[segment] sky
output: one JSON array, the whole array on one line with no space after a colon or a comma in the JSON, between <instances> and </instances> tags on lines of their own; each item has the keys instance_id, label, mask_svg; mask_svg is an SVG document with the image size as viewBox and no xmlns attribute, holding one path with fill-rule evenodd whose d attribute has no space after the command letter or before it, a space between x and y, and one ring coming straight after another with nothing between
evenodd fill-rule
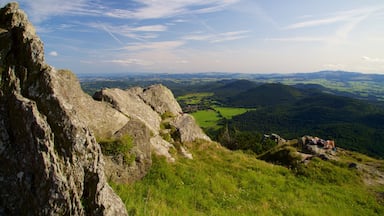
<instances>
[{"instance_id":1,"label":"sky","mask_svg":"<svg viewBox=\"0 0 384 216\"><path fill-rule=\"evenodd\" d=\"M284 73L311 72L323 70L339 70L369 73L384 73L384 0L378 0L202 0L34 0L19 0L20 7L27 13L45 46L46 62L57 68L71 69L75 74L108 73L179 73L212 72L268 73ZM9 0L0 0L0 5L4 6Z\"/></svg>"}]
</instances>

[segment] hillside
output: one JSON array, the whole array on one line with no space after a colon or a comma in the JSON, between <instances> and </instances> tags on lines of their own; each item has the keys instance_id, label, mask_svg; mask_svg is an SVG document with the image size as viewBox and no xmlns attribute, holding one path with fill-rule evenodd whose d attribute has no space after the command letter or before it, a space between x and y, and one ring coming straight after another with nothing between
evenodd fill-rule
<instances>
[{"instance_id":1,"label":"hillside","mask_svg":"<svg viewBox=\"0 0 384 216\"><path fill-rule=\"evenodd\" d=\"M383 120L384 112L383 108L359 100L322 93L317 93L301 99L291 100L291 103L285 103L273 106L259 107L258 109L249 111L241 115L236 116L231 119L228 124L233 127L243 131L258 131L265 134L274 133L278 133L284 137L291 138L296 138L306 134L314 134L336 140L339 146L348 149L357 151L378 157L384 157L384 147L382 144L384 140L384 124ZM258 102L254 105L260 104Z\"/></svg>"},{"instance_id":2,"label":"hillside","mask_svg":"<svg viewBox=\"0 0 384 216\"><path fill-rule=\"evenodd\" d=\"M247 107L270 106L275 106L279 105L290 104L296 101L305 95L305 93L296 88L290 86L279 84L273 83L271 84L263 84L258 86L254 88L248 89L247 91L239 93L227 98L227 102L225 104L230 106L241 107Z\"/></svg>"},{"instance_id":3,"label":"hillside","mask_svg":"<svg viewBox=\"0 0 384 216\"><path fill-rule=\"evenodd\" d=\"M0 215L323 215L384 215L384 165L382 160L374 159L355 152L316 145L311 147L317 151L308 152L305 141L295 140L283 141L281 137L275 141L272 134L262 145L268 145L260 155L246 149L242 151L231 151L210 139L196 123L192 115L184 113L170 89L160 84L125 89L113 88L100 88L91 96L83 92L76 76L70 70L58 70L45 63L43 44L24 12L20 10L17 3L10 3L0 10ZM248 100L252 102L265 101L255 109L234 109L226 107L209 97L218 95L200 91L192 97L184 97L191 100L206 98L207 105L216 104L213 108L225 121L227 129L236 123L236 119L252 114L265 106L276 107L286 115L296 114L291 109L291 101L301 114L316 104L311 104L306 93L292 87L278 84L259 85L249 81L229 80L219 81L216 85L202 84L195 80L195 87L205 85L207 90L225 88L238 91L230 95L226 94L226 99L240 95L258 100ZM322 106L335 106L335 116L346 110L348 115L356 117L350 121L380 128L383 117L380 109L355 100L317 93ZM253 133L238 137L252 146ZM267 95L276 99L266 101L258 91L269 90ZM186 84L168 81L179 87ZM329 116L316 115L322 120ZM298 106L306 102L310 107ZM331 119L344 120L331 115ZM205 79L214 79L210 74Z\"/></svg>"},{"instance_id":4,"label":"hillside","mask_svg":"<svg viewBox=\"0 0 384 216\"><path fill-rule=\"evenodd\" d=\"M166 163L163 158L156 158L152 168L146 177L141 181L131 185L116 184L112 185L124 201L130 214L137 215L294 215L380 215L384 213L383 200L383 181L384 163L357 153L340 150L340 161L323 161L319 159L314 159L306 165L299 163L295 169L289 169L283 166L275 165L259 160L253 155L237 151L229 151L217 144L199 142L190 144L189 148L195 156L194 161L182 159L173 164ZM357 169L347 167L352 163L359 164ZM380 171L368 172L359 167Z\"/></svg>"}]
</instances>

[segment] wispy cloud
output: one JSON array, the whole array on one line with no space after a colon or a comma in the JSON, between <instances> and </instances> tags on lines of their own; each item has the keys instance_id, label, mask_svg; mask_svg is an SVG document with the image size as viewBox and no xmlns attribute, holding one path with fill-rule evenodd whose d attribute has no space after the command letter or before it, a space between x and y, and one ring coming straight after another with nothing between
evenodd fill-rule
<instances>
[{"instance_id":1,"label":"wispy cloud","mask_svg":"<svg viewBox=\"0 0 384 216\"><path fill-rule=\"evenodd\" d=\"M155 42L151 42L132 44L124 47L121 49L132 51L151 50L171 50L179 47L185 44L185 42L180 40L177 40L173 41L167 41Z\"/></svg>"},{"instance_id":2,"label":"wispy cloud","mask_svg":"<svg viewBox=\"0 0 384 216\"><path fill-rule=\"evenodd\" d=\"M50 54L48 55L55 57L57 57L59 55L57 51L52 51L48 53Z\"/></svg>"},{"instance_id":3,"label":"wispy cloud","mask_svg":"<svg viewBox=\"0 0 384 216\"><path fill-rule=\"evenodd\" d=\"M113 25L105 23L87 23L86 26L97 29L106 31L114 40L121 44L123 44L123 42L115 35L119 35L125 37L134 39L140 41L146 41L146 40L155 38L158 36L153 32L162 32L167 30L167 26L163 25L146 25L135 27L127 25Z\"/></svg>"},{"instance_id":4,"label":"wispy cloud","mask_svg":"<svg viewBox=\"0 0 384 216\"><path fill-rule=\"evenodd\" d=\"M108 60L103 62L108 63L115 63L125 65L139 65L143 66L150 65L151 63L141 59L132 58L128 58L126 59L122 59Z\"/></svg>"},{"instance_id":5,"label":"wispy cloud","mask_svg":"<svg viewBox=\"0 0 384 216\"><path fill-rule=\"evenodd\" d=\"M170 0L164 1L142 0L133 0L137 3L135 8L114 8L103 5L98 1L90 0L62 1L64 0L19 0L19 3L24 6L33 21L37 23L54 16L72 15L93 16L103 16L124 19L147 19L168 18L188 14L194 14L209 13L222 10L231 5L240 1L241 0ZM1 0L1 5L6 3L10 0Z\"/></svg>"},{"instance_id":6,"label":"wispy cloud","mask_svg":"<svg viewBox=\"0 0 384 216\"><path fill-rule=\"evenodd\" d=\"M32 21L38 23L53 16L73 15L93 16L102 14L102 10L101 10L100 6L96 6L92 1L86 0L67 1L57 0L19 0L20 5L27 10L29 16L31 17Z\"/></svg>"},{"instance_id":7,"label":"wispy cloud","mask_svg":"<svg viewBox=\"0 0 384 216\"><path fill-rule=\"evenodd\" d=\"M372 58L367 56L363 56L362 58L364 61L376 63L384 63L384 58Z\"/></svg>"},{"instance_id":8,"label":"wispy cloud","mask_svg":"<svg viewBox=\"0 0 384 216\"><path fill-rule=\"evenodd\" d=\"M287 26L283 29L288 29L286 30L293 29L306 28L332 24L337 23L344 22L348 22L352 20L357 20L355 19L362 20L360 19L365 18L369 15L379 10L382 10L382 8L374 7L366 7L368 8L354 9L356 10L343 11L335 13L323 18L318 18L296 23ZM313 17L308 17L311 18Z\"/></svg>"},{"instance_id":9,"label":"wispy cloud","mask_svg":"<svg viewBox=\"0 0 384 216\"><path fill-rule=\"evenodd\" d=\"M286 42L323 42L327 40L329 38L323 37L287 37L285 38L267 38L264 40L269 41Z\"/></svg>"},{"instance_id":10,"label":"wispy cloud","mask_svg":"<svg viewBox=\"0 0 384 216\"><path fill-rule=\"evenodd\" d=\"M217 43L226 41L230 41L242 39L250 36L246 33L249 33L249 31L241 30L243 31L234 31L219 33L216 34L212 33L211 34L197 33L185 36L185 37L182 38L185 40L203 41L207 41L213 43Z\"/></svg>"},{"instance_id":11,"label":"wispy cloud","mask_svg":"<svg viewBox=\"0 0 384 216\"><path fill-rule=\"evenodd\" d=\"M143 19L147 19L166 18L178 16L188 14L194 14L209 13L221 10L230 5L238 2L241 0L172 0L164 1L142 0L135 2L139 2L142 6L132 10L122 9L113 9L103 14L115 18Z\"/></svg>"}]
</instances>

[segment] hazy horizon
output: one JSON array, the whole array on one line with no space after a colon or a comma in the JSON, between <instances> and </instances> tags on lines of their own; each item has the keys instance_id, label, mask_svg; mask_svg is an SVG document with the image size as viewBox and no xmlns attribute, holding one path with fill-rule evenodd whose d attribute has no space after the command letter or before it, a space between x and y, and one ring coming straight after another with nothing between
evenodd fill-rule
<instances>
[{"instance_id":1,"label":"hazy horizon","mask_svg":"<svg viewBox=\"0 0 384 216\"><path fill-rule=\"evenodd\" d=\"M78 74L119 73L130 71L137 73L197 73L213 71L232 73L301 73L328 70L354 71L364 73L384 74L384 29L382 25L384 18L384 2L380 0L346 0L332 1L328 0L312 2L295 0L287 2L260 0L166 0L162 1L150 0L111 1L91 0L66 1L56 0L19 0L20 8L26 12L44 43L47 62L57 68L67 68ZM4 6L9 0L0 0L0 5Z\"/></svg>"}]
</instances>

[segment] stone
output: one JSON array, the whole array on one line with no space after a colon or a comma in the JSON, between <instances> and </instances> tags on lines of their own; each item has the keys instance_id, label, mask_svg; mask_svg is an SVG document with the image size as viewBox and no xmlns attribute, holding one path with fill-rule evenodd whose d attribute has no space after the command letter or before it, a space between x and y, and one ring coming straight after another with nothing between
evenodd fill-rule
<instances>
[{"instance_id":1,"label":"stone","mask_svg":"<svg viewBox=\"0 0 384 216\"><path fill-rule=\"evenodd\" d=\"M200 139L208 141L212 141L210 139L202 130L197 124L195 120L191 115L187 114L181 114L183 115L178 115L171 123L173 126L177 128L180 134L181 143L182 142L191 142L197 140L195 139Z\"/></svg>"},{"instance_id":2,"label":"stone","mask_svg":"<svg viewBox=\"0 0 384 216\"><path fill-rule=\"evenodd\" d=\"M100 147L95 138L92 131L77 113L72 104L68 102L68 96L62 87L62 74L45 63L43 44L37 36L25 13L19 9L17 3L10 3L0 10L0 67L1 71L0 98L0 185L0 215L127 215L126 209L121 199L116 195L108 184L104 171L104 162Z\"/></svg>"}]
</instances>

